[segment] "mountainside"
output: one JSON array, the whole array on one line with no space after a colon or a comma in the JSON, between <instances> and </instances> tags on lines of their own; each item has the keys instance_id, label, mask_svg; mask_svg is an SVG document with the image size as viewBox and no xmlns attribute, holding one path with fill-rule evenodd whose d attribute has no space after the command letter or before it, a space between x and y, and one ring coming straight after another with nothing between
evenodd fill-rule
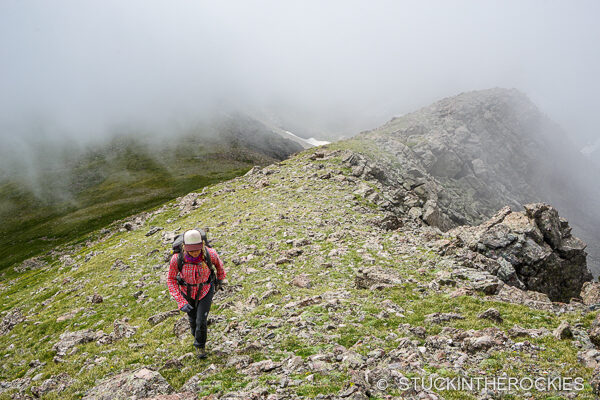
<instances>
[{"instance_id":1,"label":"mountainside","mask_svg":"<svg viewBox=\"0 0 600 400\"><path fill-rule=\"evenodd\" d=\"M106 225L115 220L163 203L192 190L241 175L255 165L266 165L286 158L303 147L276 134L262 124L247 117L239 115L221 118L211 123L187 127L167 137L136 134L124 134L109 141L82 149L66 144L62 146L35 146L21 159L15 159L0 179L0 218L3 222L0 227L0 270Z\"/></svg>"},{"instance_id":2,"label":"mountainside","mask_svg":"<svg viewBox=\"0 0 600 400\"><path fill-rule=\"evenodd\" d=\"M442 100L420 110L392 120L381 127L354 137L358 147L375 143L377 157L386 158L403 181L409 180L417 184L424 183L425 199L442 213L434 224L444 230L463 224L477 224L490 217L503 206L508 205L515 210L522 210L522 204L542 201L554 205L573 225L575 234L587 242L588 264L596 277L600 272L600 190L599 169L581 154L568 139L563 131L536 108L527 97L516 90L492 89L465 93Z\"/></svg>"},{"instance_id":3,"label":"mountainside","mask_svg":"<svg viewBox=\"0 0 600 400\"><path fill-rule=\"evenodd\" d=\"M504 208L478 227L459 226L446 234L425 222L443 215L431 207L417 207L431 188L410 178L403 179L383 158L370 158L378 147L365 141L344 141L305 151L274 165L253 168L244 176L210 186L145 213L115 223L45 257L31 260L3 273L0 336L0 398L6 398L165 399L221 398L232 399L285 399L308 398L335 399L502 399L490 389L460 390L433 388L427 379L506 376L554 379L571 376L573 388L547 390L530 387L502 398L566 398L593 399L598 388L600 352L599 284L559 278L573 273L585 276L580 241L570 234L569 224L549 205L531 204L523 213ZM167 261L173 235L193 226L207 227L212 243L224 260L228 283L225 291L217 293L210 316L208 340L209 358L201 362L194 359L187 320L177 310L166 288ZM519 265L530 265L528 284L543 276L563 285L564 293L547 286L548 294L521 287L523 270L511 272L505 256ZM560 303L549 298L580 291L579 299ZM560 272L552 268L557 259L572 260ZM415 386L410 379L425 378Z\"/></svg>"}]
</instances>

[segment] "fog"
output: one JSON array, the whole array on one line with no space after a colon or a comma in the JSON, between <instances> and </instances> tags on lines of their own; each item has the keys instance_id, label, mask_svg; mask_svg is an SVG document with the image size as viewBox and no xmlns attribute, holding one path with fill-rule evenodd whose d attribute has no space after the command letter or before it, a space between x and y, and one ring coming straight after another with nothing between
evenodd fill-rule
<instances>
[{"instance_id":1,"label":"fog","mask_svg":"<svg viewBox=\"0 0 600 400\"><path fill-rule=\"evenodd\" d=\"M45 139L68 138L83 142L104 137L123 124L167 130L173 123L236 110L270 120L300 136L329 140L357 133L442 98L465 91L496 87L515 87L527 94L538 106L567 131L580 149L597 139L600 56L599 1L413 1L217 1L54 1L2 0L0 10L0 147L22 150Z\"/></svg>"}]
</instances>

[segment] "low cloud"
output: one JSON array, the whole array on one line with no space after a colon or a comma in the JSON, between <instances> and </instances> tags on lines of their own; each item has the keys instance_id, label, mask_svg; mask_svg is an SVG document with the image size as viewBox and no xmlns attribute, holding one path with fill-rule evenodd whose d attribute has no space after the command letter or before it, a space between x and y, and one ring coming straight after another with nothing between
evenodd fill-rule
<instances>
[{"instance_id":1,"label":"low cloud","mask_svg":"<svg viewBox=\"0 0 600 400\"><path fill-rule=\"evenodd\" d=\"M0 3L0 55L2 62L0 81L0 144L19 148L57 138L86 142L106 136L122 125L169 130L174 124L236 109L278 122L281 127L301 136L325 139L349 136L444 97L466 91L498 86L519 88L569 132L580 147L596 140L600 50L597 45L600 3L592 1L568 2L511 1L505 2L460 1L456 2L334 1L325 2L229 1L222 2L116 1L91 2L63 1L7 1Z\"/></svg>"}]
</instances>

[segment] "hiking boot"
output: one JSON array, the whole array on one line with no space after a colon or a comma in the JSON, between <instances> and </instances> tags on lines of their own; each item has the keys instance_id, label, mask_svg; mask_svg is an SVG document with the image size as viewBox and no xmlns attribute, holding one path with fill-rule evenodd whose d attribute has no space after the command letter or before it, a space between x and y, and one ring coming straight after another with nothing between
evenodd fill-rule
<instances>
[{"instance_id":1,"label":"hiking boot","mask_svg":"<svg viewBox=\"0 0 600 400\"><path fill-rule=\"evenodd\" d=\"M197 352L196 357L199 359L203 359L207 358L207 353L205 349L203 348L197 348Z\"/></svg>"}]
</instances>

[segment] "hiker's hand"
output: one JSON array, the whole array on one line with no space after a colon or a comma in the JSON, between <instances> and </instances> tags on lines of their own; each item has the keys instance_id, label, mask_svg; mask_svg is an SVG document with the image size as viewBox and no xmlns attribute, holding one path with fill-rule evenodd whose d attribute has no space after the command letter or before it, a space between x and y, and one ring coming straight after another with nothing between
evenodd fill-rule
<instances>
[{"instance_id":1,"label":"hiker's hand","mask_svg":"<svg viewBox=\"0 0 600 400\"><path fill-rule=\"evenodd\" d=\"M185 304L181 309L181 311L188 313L192 311L192 307L189 304Z\"/></svg>"},{"instance_id":2,"label":"hiker's hand","mask_svg":"<svg viewBox=\"0 0 600 400\"><path fill-rule=\"evenodd\" d=\"M215 289L215 291L222 290L223 290L223 286L224 286L223 280L216 280Z\"/></svg>"}]
</instances>

